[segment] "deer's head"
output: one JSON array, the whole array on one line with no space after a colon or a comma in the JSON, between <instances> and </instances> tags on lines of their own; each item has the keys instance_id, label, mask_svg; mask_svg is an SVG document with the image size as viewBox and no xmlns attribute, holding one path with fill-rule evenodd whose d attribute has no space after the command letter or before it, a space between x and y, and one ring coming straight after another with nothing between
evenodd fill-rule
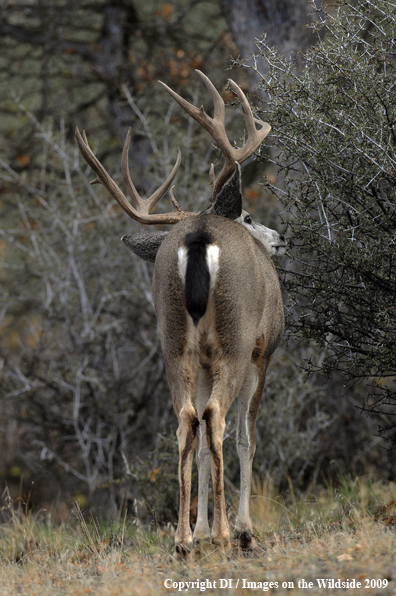
<instances>
[{"instance_id":1,"label":"deer's head","mask_svg":"<svg viewBox=\"0 0 396 596\"><path fill-rule=\"evenodd\" d=\"M222 98L206 75L197 70L212 97L214 104L214 113L213 118L207 115L203 107L198 108L190 104L166 85L160 82L171 96L192 117L208 131L221 150L225 161L219 176L215 177L213 163L210 172L210 180L213 187L213 203L201 213L217 215L238 221L242 225L265 247L271 256L279 256L285 253L287 243L283 236L253 220L248 212L242 209L243 195L241 185L241 173L240 164L252 155L271 130L270 125L255 118L244 93L236 83L229 79L229 84L240 100L248 135L246 143L240 148L233 147L229 141L225 129L225 105ZM179 148L175 166L166 180L147 200L140 197L131 179L128 164L128 154L130 142L131 130L127 134L122 155L122 174L131 202L126 197L90 149L85 133L81 134L76 127L76 138L81 152L85 160L95 172L98 177L90 183L101 183L130 217L143 224L174 224L197 214L190 212L185 212L174 197L172 184L181 163L181 153ZM125 236L120 240L142 259L153 262L163 239L169 232L140 232L131 236ZM174 211L166 214L151 214L150 211L169 189Z\"/></svg>"}]
</instances>

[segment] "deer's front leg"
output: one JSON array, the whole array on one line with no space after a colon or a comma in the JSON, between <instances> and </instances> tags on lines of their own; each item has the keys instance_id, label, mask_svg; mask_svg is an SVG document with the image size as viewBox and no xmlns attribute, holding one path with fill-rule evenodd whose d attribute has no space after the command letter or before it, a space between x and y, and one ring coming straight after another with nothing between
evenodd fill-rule
<instances>
[{"instance_id":1,"label":"deer's front leg","mask_svg":"<svg viewBox=\"0 0 396 596\"><path fill-rule=\"evenodd\" d=\"M225 418L230 406L239 392L244 380L246 367L244 363L247 359L241 350L238 360L219 361L217 368L212 371L213 385L211 395L203 415L206 425L207 439L211 460L212 479L214 498L214 515L212 531L212 542L228 551L230 547L230 536L226 510L224 488L223 453L222 449L225 426Z\"/></svg>"},{"instance_id":2,"label":"deer's front leg","mask_svg":"<svg viewBox=\"0 0 396 596\"><path fill-rule=\"evenodd\" d=\"M199 423L194 409L191 405L183 407L179 414L179 426L177 431L177 435L179 446L179 479L180 495L179 516L177 529L175 539L175 548L177 555L182 557L187 555L191 551L193 544L192 533L190 527L190 508L192 463L196 437L197 427Z\"/></svg>"},{"instance_id":3,"label":"deer's front leg","mask_svg":"<svg viewBox=\"0 0 396 596\"><path fill-rule=\"evenodd\" d=\"M210 532L208 520L208 497L210 473L210 453L207 441L206 424L202 417L210 395L211 389L211 384L204 371L201 371L199 375L198 387L196 401L196 407L200 423L199 424L197 439L196 458L198 470L198 504L197 519L193 536L194 542L194 546L210 542Z\"/></svg>"},{"instance_id":4,"label":"deer's front leg","mask_svg":"<svg viewBox=\"0 0 396 596\"><path fill-rule=\"evenodd\" d=\"M249 550L254 547L253 530L250 509L250 503L252 472L252 464L256 447L255 431L257 415L265 380L267 361L262 359L258 365L251 363L248 369L244 384L241 389L238 400L237 450L240 462L240 498L239 507L234 534L242 550Z\"/></svg>"}]
</instances>

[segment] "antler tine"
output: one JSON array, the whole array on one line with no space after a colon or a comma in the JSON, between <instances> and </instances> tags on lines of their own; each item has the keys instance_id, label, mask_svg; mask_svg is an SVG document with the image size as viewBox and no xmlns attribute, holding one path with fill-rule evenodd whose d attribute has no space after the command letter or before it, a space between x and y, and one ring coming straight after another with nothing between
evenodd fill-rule
<instances>
[{"instance_id":1,"label":"antler tine","mask_svg":"<svg viewBox=\"0 0 396 596\"><path fill-rule=\"evenodd\" d=\"M223 99L208 77L203 73L200 70L196 69L196 73L198 74L205 84L212 97L214 105L214 113L213 120L218 120L223 123L225 115L225 105Z\"/></svg>"},{"instance_id":2,"label":"antler tine","mask_svg":"<svg viewBox=\"0 0 396 596\"><path fill-rule=\"evenodd\" d=\"M122 191L110 176L91 150L89 146L85 131L83 131L83 138L80 133L78 127L76 127L75 134L80 151L87 164L93 169L97 176L98 177L94 180L90 184L101 183L117 201L126 212L133 217L134 215L129 212L132 208Z\"/></svg>"},{"instance_id":3,"label":"antler tine","mask_svg":"<svg viewBox=\"0 0 396 596\"><path fill-rule=\"evenodd\" d=\"M136 189L134 185L130 176L128 159L129 155L129 150L131 135L131 128L129 128L124 144L121 161L121 168L123 179L129 195L135 208L139 210L144 206L143 202Z\"/></svg>"},{"instance_id":4,"label":"antler tine","mask_svg":"<svg viewBox=\"0 0 396 596\"><path fill-rule=\"evenodd\" d=\"M235 82L230 79L228 79L230 85L235 94L237 95L240 100L248 134L248 141L240 150L244 149L247 154L244 159L252 154L269 133L272 127L267 123L258 119L254 118L252 111L245 94L239 86ZM260 125L261 129L257 130L256 124Z\"/></svg>"},{"instance_id":5,"label":"antler tine","mask_svg":"<svg viewBox=\"0 0 396 596\"><path fill-rule=\"evenodd\" d=\"M121 190L107 172L103 166L96 157L90 148L84 130L82 137L77 126L76 128L76 139L82 155L87 163L96 173L97 177L91 184L100 182L108 191L128 215L140 223L147 224L173 224L196 214L183 211L178 204L173 203L174 209L174 213L158 214L150 214L149 212L164 194L165 194L175 177L181 162L181 153L179 148L176 164L167 179L155 193L145 200L140 197L136 190L130 177L128 166L128 157L130 137L130 130L128 133L124 146L122 157L122 168L123 178L134 205L131 205Z\"/></svg>"},{"instance_id":6,"label":"antler tine","mask_svg":"<svg viewBox=\"0 0 396 596\"><path fill-rule=\"evenodd\" d=\"M224 102L220 95L211 82L202 72L197 70L197 72L204 82L212 97L214 104L214 117L212 118L206 113L202 105L199 109L188 102L175 92L164 83L160 81L159 82L167 91L176 102L192 117L208 131L221 148L224 143L224 135L226 142L229 142L225 132L224 125L225 107Z\"/></svg>"},{"instance_id":7,"label":"antler tine","mask_svg":"<svg viewBox=\"0 0 396 596\"><path fill-rule=\"evenodd\" d=\"M153 193L149 199L147 199L148 210L149 212L162 197L167 191L171 185L177 173L181 163L181 151L178 146L178 153L176 162L171 172L165 182ZM184 213L184 212L180 207L179 210ZM175 207L175 211L177 210Z\"/></svg>"},{"instance_id":8,"label":"antler tine","mask_svg":"<svg viewBox=\"0 0 396 596\"><path fill-rule=\"evenodd\" d=\"M181 163L181 152L178 146L178 154L176 162L170 174L163 184L147 199L142 199L139 195L134 185L130 176L128 161L129 149L131 133L131 128L129 128L124 145L122 156L122 171L123 179L127 189L128 193L132 200L136 209L149 214L151 210L155 205L165 194L171 185L177 173Z\"/></svg>"},{"instance_id":9,"label":"antler tine","mask_svg":"<svg viewBox=\"0 0 396 596\"><path fill-rule=\"evenodd\" d=\"M270 125L254 117L251 108L243 91L235 82L229 80L231 88L240 99L248 134L248 139L244 146L240 148L233 147L228 138L225 128L225 105L222 98L208 77L200 71L196 71L205 84L213 100L214 106L214 114L213 118L207 115L203 107L197 108L185 100L166 85L160 81L170 95L183 109L209 132L218 145L224 155L225 163L219 175L215 180L213 167L210 171L210 181L213 186L213 198L215 198L222 187L234 170L236 161L240 164L252 155L271 130ZM256 124L262 126L258 131Z\"/></svg>"}]
</instances>

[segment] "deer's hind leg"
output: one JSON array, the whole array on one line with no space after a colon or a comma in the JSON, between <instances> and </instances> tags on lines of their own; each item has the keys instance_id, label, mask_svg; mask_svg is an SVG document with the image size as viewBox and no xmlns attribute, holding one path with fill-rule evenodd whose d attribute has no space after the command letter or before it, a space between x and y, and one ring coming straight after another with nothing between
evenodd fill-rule
<instances>
[{"instance_id":1,"label":"deer's hind leg","mask_svg":"<svg viewBox=\"0 0 396 596\"><path fill-rule=\"evenodd\" d=\"M178 419L177 437L179 448L179 480L180 498L178 524L175 537L175 550L178 557L184 557L193 549L193 539L190 524L191 479L193 456L195 446L197 430L199 423L195 406L195 397L197 389L197 380L198 374L196 368L185 361L167 360L167 373L173 400L174 409Z\"/></svg>"},{"instance_id":2,"label":"deer's hind leg","mask_svg":"<svg viewBox=\"0 0 396 596\"><path fill-rule=\"evenodd\" d=\"M240 547L244 550L249 550L254 547L253 531L250 508L250 502L252 471L252 464L256 448L256 438L255 433L257 416L263 390L268 362L266 358L260 357L255 363L251 362L238 398L238 417L237 440L237 449L240 462L240 503L234 533Z\"/></svg>"},{"instance_id":3,"label":"deer's hind leg","mask_svg":"<svg viewBox=\"0 0 396 596\"><path fill-rule=\"evenodd\" d=\"M197 432L197 443L196 458L198 470L198 507L196 524L193 535L194 545L210 542L210 531L208 519L208 495L210 475L210 454L207 441L206 422L202 417L210 395L212 385L209 373L202 367L199 373L196 400L196 406L199 422L199 426Z\"/></svg>"}]
</instances>

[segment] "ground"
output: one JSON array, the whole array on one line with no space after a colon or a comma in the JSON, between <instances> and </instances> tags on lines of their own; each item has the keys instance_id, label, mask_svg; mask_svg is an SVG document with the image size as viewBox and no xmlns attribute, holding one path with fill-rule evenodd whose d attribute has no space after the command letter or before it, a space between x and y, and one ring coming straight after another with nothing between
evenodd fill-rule
<instances>
[{"instance_id":1,"label":"ground","mask_svg":"<svg viewBox=\"0 0 396 596\"><path fill-rule=\"evenodd\" d=\"M204 554L193 556L181 563L173 559L173 526L147 528L128 517L105 523L85 514L76 505L71 522L56 526L47 512L36 514L24 510L23 504L6 502L2 510L3 522L0 526L0 596L77 596L84 595L113 596L185 593L194 594L206 592L210 594L244 595L265 592L269 594L338 594L342 593L367 594L396 595L396 485L355 479L346 481L337 488L322 488L293 500L287 505L284 499L263 487L251 501L258 550L252 553L241 553L234 544L228 558L211 548ZM233 506L228 512L231 519Z\"/></svg>"}]
</instances>

